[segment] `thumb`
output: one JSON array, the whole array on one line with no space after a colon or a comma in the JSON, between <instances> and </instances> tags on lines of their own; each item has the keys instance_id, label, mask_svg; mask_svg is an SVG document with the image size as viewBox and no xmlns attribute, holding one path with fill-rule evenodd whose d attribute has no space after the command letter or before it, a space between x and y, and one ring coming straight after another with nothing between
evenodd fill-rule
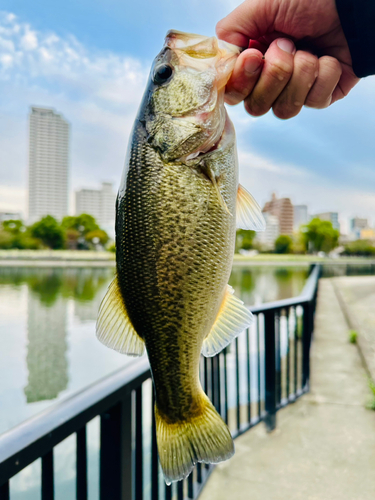
<instances>
[{"instance_id":1,"label":"thumb","mask_svg":"<svg viewBox=\"0 0 375 500\"><path fill-rule=\"evenodd\" d=\"M217 23L216 27L216 31L218 38L225 41L241 47L248 47L250 39L257 39L273 30L274 22L279 5L279 0L246 0L228 15Z\"/></svg>"}]
</instances>

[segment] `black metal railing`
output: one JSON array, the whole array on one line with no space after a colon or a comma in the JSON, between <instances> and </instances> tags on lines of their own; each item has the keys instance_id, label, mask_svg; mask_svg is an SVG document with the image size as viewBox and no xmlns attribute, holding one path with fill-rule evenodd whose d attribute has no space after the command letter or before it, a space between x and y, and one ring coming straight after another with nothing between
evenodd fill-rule
<instances>
[{"instance_id":1,"label":"black metal railing","mask_svg":"<svg viewBox=\"0 0 375 500\"><path fill-rule=\"evenodd\" d=\"M11 500L10 479L35 461L41 458L41 500L55 499L54 470L54 447L75 433L76 464L75 468L76 500L88 500L88 471L87 428L91 420L100 416L100 455L99 500L159 500L197 498L214 466L206 464L198 464L191 475L185 480L166 487L158 462L153 405L153 395L147 358L142 359L96 383L0 436L0 500ZM204 389L228 425L235 438L263 420L270 431L276 427L276 412L282 407L294 401L309 389L309 357L315 310L320 266L314 265L300 297L264 304L251 308L255 318L253 325L243 333L227 348L214 358L201 358L201 379Z\"/></svg>"}]
</instances>

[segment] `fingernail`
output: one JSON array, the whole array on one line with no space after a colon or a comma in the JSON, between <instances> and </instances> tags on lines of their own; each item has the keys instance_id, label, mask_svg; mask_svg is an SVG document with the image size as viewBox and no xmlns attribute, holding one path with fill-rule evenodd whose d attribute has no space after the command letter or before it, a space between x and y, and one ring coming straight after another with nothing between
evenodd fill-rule
<instances>
[{"instance_id":1,"label":"fingernail","mask_svg":"<svg viewBox=\"0 0 375 500\"><path fill-rule=\"evenodd\" d=\"M261 65L261 59L260 61L258 57L253 57L246 59L244 63L244 67L245 73L250 74L250 75L253 74L258 71Z\"/></svg>"},{"instance_id":2,"label":"fingernail","mask_svg":"<svg viewBox=\"0 0 375 500\"><path fill-rule=\"evenodd\" d=\"M280 49L290 54L295 54L296 50L294 43L291 40L282 38L277 40L277 44Z\"/></svg>"}]
</instances>

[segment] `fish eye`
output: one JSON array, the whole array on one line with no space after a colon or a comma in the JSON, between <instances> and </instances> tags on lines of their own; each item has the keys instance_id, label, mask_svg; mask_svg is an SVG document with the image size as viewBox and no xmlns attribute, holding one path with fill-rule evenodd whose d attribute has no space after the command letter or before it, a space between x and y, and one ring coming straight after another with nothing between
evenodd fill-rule
<instances>
[{"instance_id":1,"label":"fish eye","mask_svg":"<svg viewBox=\"0 0 375 500\"><path fill-rule=\"evenodd\" d=\"M166 83L170 79L173 74L173 69L171 65L167 64L162 64L155 69L153 76L153 82L156 84L160 85Z\"/></svg>"}]
</instances>

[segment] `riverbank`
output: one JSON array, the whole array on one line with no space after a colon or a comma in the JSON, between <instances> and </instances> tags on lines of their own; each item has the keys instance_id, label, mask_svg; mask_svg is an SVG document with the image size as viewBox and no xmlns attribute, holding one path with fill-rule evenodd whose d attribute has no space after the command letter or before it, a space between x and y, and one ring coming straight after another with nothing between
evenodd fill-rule
<instances>
[{"instance_id":1,"label":"riverbank","mask_svg":"<svg viewBox=\"0 0 375 500\"><path fill-rule=\"evenodd\" d=\"M115 255L113 252L101 251L88 251L84 250L80 251L68 250L0 250L0 267L115 267Z\"/></svg>"},{"instance_id":2,"label":"riverbank","mask_svg":"<svg viewBox=\"0 0 375 500\"><path fill-rule=\"evenodd\" d=\"M115 267L115 255L113 252L101 251L83 251L65 250L0 250L0 267ZM235 254L234 259L233 266L269 266L288 267L299 266L306 267L316 262L325 264L344 265L373 265L375 268L375 259L370 258L350 257L346 257L334 259L327 257L320 257L312 255L259 254L254 256L250 256Z\"/></svg>"}]
</instances>

